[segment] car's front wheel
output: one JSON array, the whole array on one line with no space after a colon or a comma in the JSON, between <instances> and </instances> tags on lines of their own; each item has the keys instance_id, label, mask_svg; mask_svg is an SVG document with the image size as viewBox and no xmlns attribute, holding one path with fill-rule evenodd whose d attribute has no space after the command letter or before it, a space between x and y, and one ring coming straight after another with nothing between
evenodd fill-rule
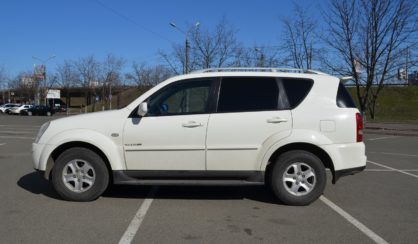
<instances>
[{"instance_id":1,"label":"car's front wheel","mask_svg":"<svg viewBox=\"0 0 418 244\"><path fill-rule=\"evenodd\" d=\"M52 182L54 187L57 192L63 199L73 201L91 201L97 199L107 188L109 181L109 173L104 161L97 153L85 148L70 148L62 153L57 159L52 171Z\"/></svg>"},{"instance_id":2,"label":"car's front wheel","mask_svg":"<svg viewBox=\"0 0 418 244\"><path fill-rule=\"evenodd\" d=\"M299 150L295 150L284 153L279 156L272 169L270 183L273 191L277 198L285 204L292 205L307 205L319 198L323 192L326 185L326 175L325 168L321 160L316 156L310 152Z\"/></svg>"}]
</instances>

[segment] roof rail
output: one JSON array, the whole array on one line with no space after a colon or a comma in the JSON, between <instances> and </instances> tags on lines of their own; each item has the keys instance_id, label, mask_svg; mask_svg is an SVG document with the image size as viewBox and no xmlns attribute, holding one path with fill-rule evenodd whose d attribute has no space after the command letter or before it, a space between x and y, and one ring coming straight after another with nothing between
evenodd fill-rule
<instances>
[{"instance_id":1,"label":"roof rail","mask_svg":"<svg viewBox=\"0 0 418 244\"><path fill-rule=\"evenodd\" d=\"M257 67L232 67L230 68L212 68L194 71L190 73L192 73L197 74L195 73L200 73L221 72L272 72L291 73L295 73L314 74L326 75L328 74L319 71L306 69L286 68L277 68L271 67L273 68Z\"/></svg>"}]
</instances>

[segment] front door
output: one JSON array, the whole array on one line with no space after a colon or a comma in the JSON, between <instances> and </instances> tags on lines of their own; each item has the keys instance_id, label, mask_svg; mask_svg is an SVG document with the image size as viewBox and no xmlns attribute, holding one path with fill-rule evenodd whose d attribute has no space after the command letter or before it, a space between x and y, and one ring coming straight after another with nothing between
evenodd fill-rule
<instances>
[{"instance_id":1,"label":"front door","mask_svg":"<svg viewBox=\"0 0 418 244\"><path fill-rule=\"evenodd\" d=\"M194 80L192 81L182 81L171 84L152 95L147 101L148 105L148 114L141 118L129 118L125 125L124 136L124 143L125 157L128 170L205 170L205 147L206 133L209 117L209 96L212 84L212 80Z\"/></svg>"}]
</instances>

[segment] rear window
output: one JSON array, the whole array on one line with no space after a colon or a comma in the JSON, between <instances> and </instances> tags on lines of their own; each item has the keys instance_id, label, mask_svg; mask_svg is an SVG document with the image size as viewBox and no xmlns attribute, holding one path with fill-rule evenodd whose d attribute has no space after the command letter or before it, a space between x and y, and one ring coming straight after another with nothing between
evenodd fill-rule
<instances>
[{"instance_id":1,"label":"rear window","mask_svg":"<svg viewBox=\"0 0 418 244\"><path fill-rule=\"evenodd\" d=\"M282 83L286 92L287 97L290 107L290 109L293 109L297 107L305 98L307 96L313 85L313 80L307 79L284 78L282 78L282 79Z\"/></svg>"},{"instance_id":2,"label":"rear window","mask_svg":"<svg viewBox=\"0 0 418 244\"><path fill-rule=\"evenodd\" d=\"M356 106L351 96L345 87L342 83L340 83L338 89L336 101L337 102L337 106L343 108L356 108Z\"/></svg>"},{"instance_id":3,"label":"rear window","mask_svg":"<svg viewBox=\"0 0 418 244\"><path fill-rule=\"evenodd\" d=\"M277 83L274 78L256 77L235 77L231 78L222 78L217 111L220 112L240 112L259 111L278 110L278 101L279 91Z\"/></svg>"}]
</instances>

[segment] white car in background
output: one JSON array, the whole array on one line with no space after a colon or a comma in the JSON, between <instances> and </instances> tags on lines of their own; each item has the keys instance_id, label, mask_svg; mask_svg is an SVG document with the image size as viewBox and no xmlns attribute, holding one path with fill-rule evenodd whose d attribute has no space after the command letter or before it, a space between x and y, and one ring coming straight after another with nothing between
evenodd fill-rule
<instances>
[{"instance_id":1,"label":"white car in background","mask_svg":"<svg viewBox=\"0 0 418 244\"><path fill-rule=\"evenodd\" d=\"M4 104L0 106L0 112L3 113L9 113L10 109L17 107L21 106L19 105L21 104L8 103L6 104Z\"/></svg>"},{"instance_id":2,"label":"white car in background","mask_svg":"<svg viewBox=\"0 0 418 244\"><path fill-rule=\"evenodd\" d=\"M22 105L18 107L14 107L9 110L9 114L14 115L20 115L22 110L26 110L31 108L34 106L32 105Z\"/></svg>"},{"instance_id":3,"label":"white car in background","mask_svg":"<svg viewBox=\"0 0 418 244\"><path fill-rule=\"evenodd\" d=\"M282 203L293 205L306 205L316 200L323 193L327 180L326 168L331 170L333 184L341 177L362 171L366 166L365 145L363 141L363 120L350 95L339 78L316 71L278 68L227 68L203 70L171 78L150 89L123 109L68 117L51 121L42 125L33 144L33 166L47 179L51 179L52 185L63 199L75 201L90 201L99 197L110 184L165 185L203 184L209 185L265 184Z\"/></svg>"}]
</instances>

